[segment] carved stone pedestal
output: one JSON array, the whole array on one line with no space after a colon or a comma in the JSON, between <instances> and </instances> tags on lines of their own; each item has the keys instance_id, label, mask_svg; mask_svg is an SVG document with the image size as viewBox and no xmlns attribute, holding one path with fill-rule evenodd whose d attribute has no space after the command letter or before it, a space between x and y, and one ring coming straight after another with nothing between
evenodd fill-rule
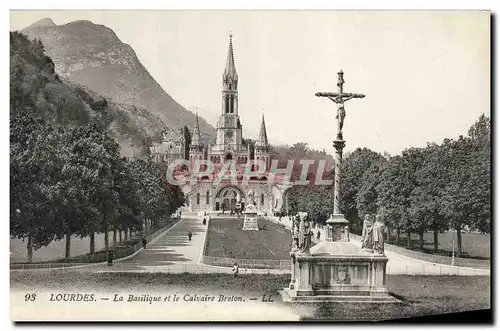
<instances>
[{"instance_id":1,"label":"carved stone pedestal","mask_svg":"<svg viewBox=\"0 0 500 331\"><path fill-rule=\"evenodd\" d=\"M242 212L244 215L244 219L243 230L259 231L258 225L258 222L257 211L256 207L252 205L250 205Z\"/></svg>"},{"instance_id":2,"label":"carved stone pedestal","mask_svg":"<svg viewBox=\"0 0 500 331\"><path fill-rule=\"evenodd\" d=\"M292 278L289 286L280 292L284 302L349 302L372 303L393 303L399 301L389 294L386 288L386 264L388 260L385 255L369 253L362 250L349 242L340 242L324 241L310 249L310 254L302 254L296 251L291 253L292 263Z\"/></svg>"}]
</instances>

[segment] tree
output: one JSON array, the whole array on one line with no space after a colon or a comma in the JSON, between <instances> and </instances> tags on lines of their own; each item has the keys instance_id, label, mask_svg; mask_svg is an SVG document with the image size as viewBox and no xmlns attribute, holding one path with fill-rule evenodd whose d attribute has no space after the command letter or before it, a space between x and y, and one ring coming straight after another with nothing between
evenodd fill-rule
<instances>
[{"instance_id":1,"label":"tree","mask_svg":"<svg viewBox=\"0 0 500 331\"><path fill-rule=\"evenodd\" d=\"M378 193L376 189L377 186L380 182L381 178L381 174L385 167L388 161L383 158L377 158L363 174L358 192L356 196L356 199L358 214L361 218L365 214L373 214L377 213L378 207Z\"/></svg>"},{"instance_id":2,"label":"tree","mask_svg":"<svg viewBox=\"0 0 500 331\"><path fill-rule=\"evenodd\" d=\"M471 154L471 164L469 168L471 175L471 195L474 199L473 208L473 217L471 220L471 227L484 233L491 233L491 168L491 126L489 118L482 114L476 122L471 127L468 131L468 135L471 140L472 149Z\"/></svg>"},{"instance_id":3,"label":"tree","mask_svg":"<svg viewBox=\"0 0 500 331\"><path fill-rule=\"evenodd\" d=\"M441 206L442 211L451 228L456 230L457 238L457 257L460 257L462 249L461 233L464 226L468 224L472 216L472 212L474 203L472 198L474 198L471 194L471 172L469 168L473 156L470 154L471 148L471 140L461 135L457 141L452 140L448 141L444 145L448 159L447 163L448 167L447 171L448 175Z\"/></svg>"},{"instance_id":4,"label":"tree","mask_svg":"<svg viewBox=\"0 0 500 331\"><path fill-rule=\"evenodd\" d=\"M402 174L403 170L403 162L402 157L398 155L390 158L388 163L382 172L381 179L376 187L378 199L378 213L385 221L388 227L395 228L396 230L396 243L399 244L400 236L400 232L403 228L402 220L404 212L404 182Z\"/></svg>"},{"instance_id":5,"label":"tree","mask_svg":"<svg viewBox=\"0 0 500 331\"><path fill-rule=\"evenodd\" d=\"M445 149L441 146L434 144L428 144L424 151L424 158L422 166L415 172L417 186L412 194L412 211L413 217L417 220L420 237L420 248L423 249L423 231L428 230L432 230L434 234L433 243L434 241L434 251L438 251L438 234L448 228L443 215L440 209L440 204L442 200L446 183L447 169L447 159Z\"/></svg>"},{"instance_id":6,"label":"tree","mask_svg":"<svg viewBox=\"0 0 500 331\"><path fill-rule=\"evenodd\" d=\"M37 114L33 114L28 107L16 109L11 106L10 127L10 235L22 239L27 238L28 261L32 262L33 250L47 245L55 238L54 221L54 214L46 194L46 188L52 181L54 170L54 159L46 137L50 129Z\"/></svg>"},{"instance_id":7,"label":"tree","mask_svg":"<svg viewBox=\"0 0 500 331\"><path fill-rule=\"evenodd\" d=\"M366 148L359 148L347 155L342 162L342 180L340 188L341 190L341 209L352 227L360 234L362 229L362 224L357 207L358 207L357 201L358 193L362 185L362 179L366 171L370 168L373 163L380 162L383 158L380 154L372 151Z\"/></svg>"}]
</instances>

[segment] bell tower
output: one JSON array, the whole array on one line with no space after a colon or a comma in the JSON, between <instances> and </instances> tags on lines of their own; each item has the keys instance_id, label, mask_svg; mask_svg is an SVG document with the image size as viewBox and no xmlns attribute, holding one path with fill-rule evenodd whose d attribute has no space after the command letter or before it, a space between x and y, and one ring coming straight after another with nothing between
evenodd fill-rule
<instances>
[{"instance_id":1,"label":"bell tower","mask_svg":"<svg viewBox=\"0 0 500 331\"><path fill-rule=\"evenodd\" d=\"M228 52L226 62L226 66L223 74L222 95L222 114L233 114L238 115L238 77L235 66L233 48L232 37L231 33L230 38Z\"/></svg>"},{"instance_id":2,"label":"bell tower","mask_svg":"<svg viewBox=\"0 0 500 331\"><path fill-rule=\"evenodd\" d=\"M215 149L221 151L229 151L232 153L241 151L242 139L242 128L238 113L238 76L235 65L233 46L233 37L231 33L230 37L229 44L225 67L222 79L222 102L221 113L217 125L217 139Z\"/></svg>"}]
</instances>

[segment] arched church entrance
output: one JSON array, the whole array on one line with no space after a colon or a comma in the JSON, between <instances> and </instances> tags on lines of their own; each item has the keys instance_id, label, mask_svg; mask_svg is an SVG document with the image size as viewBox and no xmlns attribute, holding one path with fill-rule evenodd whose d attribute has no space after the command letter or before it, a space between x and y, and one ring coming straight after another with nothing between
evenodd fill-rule
<instances>
[{"instance_id":1,"label":"arched church entrance","mask_svg":"<svg viewBox=\"0 0 500 331\"><path fill-rule=\"evenodd\" d=\"M232 160L233 159L233 155L231 153L227 153L225 157L225 160Z\"/></svg>"},{"instance_id":2,"label":"arched church entrance","mask_svg":"<svg viewBox=\"0 0 500 331\"><path fill-rule=\"evenodd\" d=\"M215 201L216 210L234 211L237 205L242 203L242 193L240 189L234 186L227 186L223 188L216 194Z\"/></svg>"}]
</instances>

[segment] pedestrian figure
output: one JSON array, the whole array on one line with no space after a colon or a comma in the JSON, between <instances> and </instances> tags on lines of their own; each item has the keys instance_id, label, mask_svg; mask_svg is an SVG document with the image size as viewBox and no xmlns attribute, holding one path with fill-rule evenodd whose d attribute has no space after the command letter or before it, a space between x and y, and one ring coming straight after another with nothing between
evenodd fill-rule
<instances>
[{"instance_id":1,"label":"pedestrian figure","mask_svg":"<svg viewBox=\"0 0 500 331\"><path fill-rule=\"evenodd\" d=\"M237 264L238 263L235 263L232 269L233 275L234 278L238 276L239 270Z\"/></svg>"},{"instance_id":2,"label":"pedestrian figure","mask_svg":"<svg viewBox=\"0 0 500 331\"><path fill-rule=\"evenodd\" d=\"M318 229L317 234L317 239L320 239L320 232Z\"/></svg>"},{"instance_id":3,"label":"pedestrian figure","mask_svg":"<svg viewBox=\"0 0 500 331\"><path fill-rule=\"evenodd\" d=\"M147 241L144 237L142 240L142 242L143 248L146 249Z\"/></svg>"},{"instance_id":4,"label":"pedestrian figure","mask_svg":"<svg viewBox=\"0 0 500 331\"><path fill-rule=\"evenodd\" d=\"M206 218L204 218L203 221L203 225L206 225Z\"/></svg>"},{"instance_id":5,"label":"pedestrian figure","mask_svg":"<svg viewBox=\"0 0 500 331\"><path fill-rule=\"evenodd\" d=\"M190 230L188 233L188 238L190 242L192 237L192 233Z\"/></svg>"}]
</instances>

